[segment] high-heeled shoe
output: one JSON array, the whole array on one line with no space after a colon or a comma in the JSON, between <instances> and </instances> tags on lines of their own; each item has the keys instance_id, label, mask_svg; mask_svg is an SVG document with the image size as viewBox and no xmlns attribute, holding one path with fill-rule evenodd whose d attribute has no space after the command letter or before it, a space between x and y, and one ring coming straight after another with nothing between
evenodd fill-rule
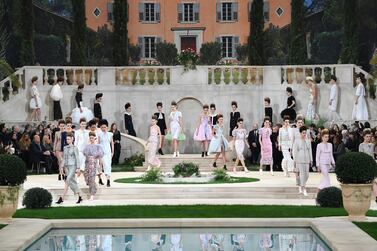
<instances>
[{"instance_id":1,"label":"high-heeled shoe","mask_svg":"<svg viewBox=\"0 0 377 251\"><path fill-rule=\"evenodd\" d=\"M58 204L62 204L63 202L63 201L62 197L59 197L58 201L54 203Z\"/></svg>"},{"instance_id":2,"label":"high-heeled shoe","mask_svg":"<svg viewBox=\"0 0 377 251\"><path fill-rule=\"evenodd\" d=\"M108 178L107 183L107 187L110 187L110 180Z\"/></svg>"},{"instance_id":3,"label":"high-heeled shoe","mask_svg":"<svg viewBox=\"0 0 377 251\"><path fill-rule=\"evenodd\" d=\"M223 167L224 170L228 170L225 164Z\"/></svg>"},{"instance_id":4,"label":"high-heeled shoe","mask_svg":"<svg viewBox=\"0 0 377 251\"><path fill-rule=\"evenodd\" d=\"M206 153L202 152L201 157L204 157L204 154Z\"/></svg>"},{"instance_id":5,"label":"high-heeled shoe","mask_svg":"<svg viewBox=\"0 0 377 251\"><path fill-rule=\"evenodd\" d=\"M83 200L81 196L79 196L78 201L77 200L76 204L80 204Z\"/></svg>"},{"instance_id":6,"label":"high-heeled shoe","mask_svg":"<svg viewBox=\"0 0 377 251\"><path fill-rule=\"evenodd\" d=\"M66 181L67 179L67 175L63 175L63 180Z\"/></svg>"},{"instance_id":7,"label":"high-heeled shoe","mask_svg":"<svg viewBox=\"0 0 377 251\"><path fill-rule=\"evenodd\" d=\"M59 174L58 176L58 180L61 181L62 179L62 175Z\"/></svg>"},{"instance_id":8,"label":"high-heeled shoe","mask_svg":"<svg viewBox=\"0 0 377 251\"><path fill-rule=\"evenodd\" d=\"M161 148L159 148L158 152L160 155L164 155L164 154Z\"/></svg>"},{"instance_id":9,"label":"high-heeled shoe","mask_svg":"<svg viewBox=\"0 0 377 251\"><path fill-rule=\"evenodd\" d=\"M214 166L216 169L217 165L215 161L213 164L213 168Z\"/></svg>"},{"instance_id":10,"label":"high-heeled shoe","mask_svg":"<svg viewBox=\"0 0 377 251\"><path fill-rule=\"evenodd\" d=\"M104 185L104 184L101 178L99 178L99 185Z\"/></svg>"},{"instance_id":11,"label":"high-heeled shoe","mask_svg":"<svg viewBox=\"0 0 377 251\"><path fill-rule=\"evenodd\" d=\"M208 152L206 150L205 155L205 156L209 156Z\"/></svg>"}]
</instances>

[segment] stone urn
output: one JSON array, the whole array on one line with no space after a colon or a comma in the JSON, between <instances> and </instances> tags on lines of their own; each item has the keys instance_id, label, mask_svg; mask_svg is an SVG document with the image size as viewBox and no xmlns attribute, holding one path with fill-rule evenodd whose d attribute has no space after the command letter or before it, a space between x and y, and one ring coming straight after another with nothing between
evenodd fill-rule
<instances>
[{"instance_id":1,"label":"stone urn","mask_svg":"<svg viewBox=\"0 0 377 251\"><path fill-rule=\"evenodd\" d=\"M372 189L372 184L341 184L342 191L343 203L345 209L349 215L349 219L353 221L361 220L365 220L365 216L370 207L371 203Z\"/></svg>"},{"instance_id":2,"label":"stone urn","mask_svg":"<svg viewBox=\"0 0 377 251\"><path fill-rule=\"evenodd\" d=\"M12 218L13 214L16 212L18 204L19 192L19 186L0 186L0 219L7 219Z\"/></svg>"}]
</instances>

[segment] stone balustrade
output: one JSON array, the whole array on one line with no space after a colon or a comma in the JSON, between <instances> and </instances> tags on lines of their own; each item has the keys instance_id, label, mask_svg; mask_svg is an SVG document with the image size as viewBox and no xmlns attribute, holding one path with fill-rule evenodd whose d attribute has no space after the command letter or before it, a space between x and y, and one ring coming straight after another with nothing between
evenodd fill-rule
<instances>
[{"instance_id":1,"label":"stone balustrade","mask_svg":"<svg viewBox=\"0 0 377 251\"><path fill-rule=\"evenodd\" d=\"M88 85L98 85L98 67L75 67L67 66L61 67L57 67L41 67L43 70L43 84L46 85L56 82L58 78L63 78L63 85L77 85L81 84Z\"/></svg>"},{"instance_id":2,"label":"stone balustrade","mask_svg":"<svg viewBox=\"0 0 377 251\"><path fill-rule=\"evenodd\" d=\"M208 84L221 84L219 85L228 84L244 84L248 85L257 84L263 84L263 72L264 66L244 66L224 65L222 66L208 66Z\"/></svg>"},{"instance_id":3,"label":"stone balustrade","mask_svg":"<svg viewBox=\"0 0 377 251\"><path fill-rule=\"evenodd\" d=\"M336 75L336 69L337 65L288 65L286 66L281 66L282 84L301 84L305 83L305 79L309 76L312 77L317 84L325 84L330 82L331 75Z\"/></svg>"},{"instance_id":4,"label":"stone balustrade","mask_svg":"<svg viewBox=\"0 0 377 251\"><path fill-rule=\"evenodd\" d=\"M115 67L115 84L118 85L166 85L170 84L171 74L171 67L167 66L132 66L128 67Z\"/></svg>"}]
</instances>

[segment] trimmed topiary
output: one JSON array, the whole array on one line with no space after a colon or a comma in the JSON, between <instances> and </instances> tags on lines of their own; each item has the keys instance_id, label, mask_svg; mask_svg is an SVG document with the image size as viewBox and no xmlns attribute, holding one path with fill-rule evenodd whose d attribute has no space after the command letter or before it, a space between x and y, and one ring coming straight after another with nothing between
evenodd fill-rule
<instances>
[{"instance_id":1,"label":"trimmed topiary","mask_svg":"<svg viewBox=\"0 0 377 251\"><path fill-rule=\"evenodd\" d=\"M316 200L317 204L321 207L330 207L334 208L339 207L343 207L343 202L342 193L341 189L331 186L333 187L328 187L321 190L320 191L317 195L317 199Z\"/></svg>"},{"instance_id":2,"label":"trimmed topiary","mask_svg":"<svg viewBox=\"0 0 377 251\"><path fill-rule=\"evenodd\" d=\"M162 173L160 169L158 168L151 168L151 169L147 171L142 175L141 180L143 182L160 182L162 177Z\"/></svg>"},{"instance_id":3,"label":"trimmed topiary","mask_svg":"<svg viewBox=\"0 0 377 251\"><path fill-rule=\"evenodd\" d=\"M17 186L23 184L26 179L27 171L24 161L20 158L15 155L4 154L0 154L0 186Z\"/></svg>"},{"instance_id":4,"label":"trimmed topiary","mask_svg":"<svg viewBox=\"0 0 377 251\"><path fill-rule=\"evenodd\" d=\"M214 174L214 180L217 181L229 181L231 178L224 169L220 168L219 169L215 169L212 174L213 176Z\"/></svg>"},{"instance_id":5,"label":"trimmed topiary","mask_svg":"<svg viewBox=\"0 0 377 251\"><path fill-rule=\"evenodd\" d=\"M377 174L377 165L374 159L370 156L364 153L358 152L350 152L341 156L338 160L336 164L335 172L337 176L338 181L344 184L368 184L372 182L375 178Z\"/></svg>"},{"instance_id":6,"label":"trimmed topiary","mask_svg":"<svg viewBox=\"0 0 377 251\"><path fill-rule=\"evenodd\" d=\"M199 167L199 166L191 162L189 163L182 162L173 167L174 177L180 177L178 176L185 177L190 177L195 174L196 176L200 176Z\"/></svg>"},{"instance_id":7,"label":"trimmed topiary","mask_svg":"<svg viewBox=\"0 0 377 251\"><path fill-rule=\"evenodd\" d=\"M52 200L52 196L50 192L43 188L36 187L30 189L26 191L23 197L22 205L26 207L27 209L31 209L46 208L51 206Z\"/></svg>"}]
</instances>

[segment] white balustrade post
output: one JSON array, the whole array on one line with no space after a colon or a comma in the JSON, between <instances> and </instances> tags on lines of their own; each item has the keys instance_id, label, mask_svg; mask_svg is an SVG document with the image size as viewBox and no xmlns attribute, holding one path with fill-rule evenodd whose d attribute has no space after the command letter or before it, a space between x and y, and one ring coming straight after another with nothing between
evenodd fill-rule
<instances>
[{"instance_id":1,"label":"white balustrade post","mask_svg":"<svg viewBox=\"0 0 377 251\"><path fill-rule=\"evenodd\" d=\"M150 84L149 81L149 68L146 68L145 71L145 84Z\"/></svg>"},{"instance_id":2,"label":"white balustrade post","mask_svg":"<svg viewBox=\"0 0 377 251\"><path fill-rule=\"evenodd\" d=\"M53 77L54 83L56 83L58 78L57 75L57 70L59 70L55 68L54 70L53 68L54 72L54 79Z\"/></svg>"},{"instance_id":3,"label":"white balustrade post","mask_svg":"<svg viewBox=\"0 0 377 251\"><path fill-rule=\"evenodd\" d=\"M86 81L85 70L86 69L82 68L82 82L85 86L86 85Z\"/></svg>"},{"instance_id":4,"label":"white balustrade post","mask_svg":"<svg viewBox=\"0 0 377 251\"><path fill-rule=\"evenodd\" d=\"M283 77L283 84L288 84L288 68L287 67L283 67L284 76Z\"/></svg>"},{"instance_id":5,"label":"white balustrade post","mask_svg":"<svg viewBox=\"0 0 377 251\"><path fill-rule=\"evenodd\" d=\"M230 66L229 68L230 74L229 84L234 84L234 78L233 80L234 77L233 72L234 68Z\"/></svg>"},{"instance_id":6,"label":"white balustrade post","mask_svg":"<svg viewBox=\"0 0 377 251\"><path fill-rule=\"evenodd\" d=\"M214 68L210 68L211 72L211 76L210 83L211 84L213 85L216 84L215 79L215 68L213 67Z\"/></svg>"},{"instance_id":7,"label":"white balustrade post","mask_svg":"<svg viewBox=\"0 0 377 251\"><path fill-rule=\"evenodd\" d=\"M297 77L296 73L297 75L296 68L297 67L293 66L293 76L292 80L293 82L291 83L295 84L299 83L297 81Z\"/></svg>"},{"instance_id":8,"label":"white balustrade post","mask_svg":"<svg viewBox=\"0 0 377 251\"><path fill-rule=\"evenodd\" d=\"M124 84L124 82L123 69L119 68L118 67L117 71L119 75L119 84L122 85Z\"/></svg>"},{"instance_id":9,"label":"white balustrade post","mask_svg":"<svg viewBox=\"0 0 377 251\"><path fill-rule=\"evenodd\" d=\"M154 70L154 77L153 81L154 79L153 84L158 84L158 70L160 69L156 68Z\"/></svg>"},{"instance_id":10,"label":"white balustrade post","mask_svg":"<svg viewBox=\"0 0 377 251\"><path fill-rule=\"evenodd\" d=\"M166 67L164 68L163 69L163 83L164 85L169 83L166 81L168 80L167 75L168 68Z\"/></svg>"},{"instance_id":11,"label":"white balustrade post","mask_svg":"<svg viewBox=\"0 0 377 251\"><path fill-rule=\"evenodd\" d=\"M320 84L324 84L325 82L325 67L321 67L321 80Z\"/></svg>"},{"instance_id":12,"label":"white balustrade post","mask_svg":"<svg viewBox=\"0 0 377 251\"><path fill-rule=\"evenodd\" d=\"M23 84L22 79L22 75L20 74L16 75L18 76L19 82L21 85L21 87L25 88L25 84ZM12 89L12 91L13 91L13 90Z\"/></svg>"},{"instance_id":13,"label":"white balustrade post","mask_svg":"<svg viewBox=\"0 0 377 251\"><path fill-rule=\"evenodd\" d=\"M221 84L225 84L225 77L224 73L225 69L224 67L220 67L221 72L220 83Z\"/></svg>"},{"instance_id":14,"label":"white balustrade post","mask_svg":"<svg viewBox=\"0 0 377 251\"><path fill-rule=\"evenodd\" d=\"M91 85L96 84L95 81L95 70L96 69L92 68L92 74L91 81ZM97 84L98 86L98 83Z\"/></svg>"},{"instance_id":15,"label":"white balustrade post","mask_svg":"<svg viewBox=\"0 0 377 251\"><path fill-rule=\"evenodd\" d=\"M48 84L48 70L46 67L44 70L44 80L43 84L46 85Z\"/></svg>"},{"instance_id":16,"label":"white balustrade post","mask_svg":"<svg viewBox=\"0 0 377 251\"><path fill-rule=\"evenodd\" d=\"M251 71L250 73L251 69L250 67L245 68L247 69L247 84L251 84Z\"/></svg>"},{"instance_id":17,"label":"white balustrade post","mask_svg":"<svg viewBox=\"0 0 377 251\"><path fill-rule=\"evenodd\" d=\"M125 77L125 84L130 84L130 70L126 68L124 70L125 74L126 72ZM132 75L131 77L131 83L132 81Z\"/></svg>"},{"instance_id":18,"label":"white balustrade post","mask_svg":"<svg viewBox=\"0 0 377 251\"><path fill-rule=\"evenodd\" d=\"M77 81L76 70L75 68L71 68L73 69L73 84L76 85L77 85Z\"/></svg>"},{"instance_id":19,"label":"white balustrade post","mask_svg":"<svg viewBox=\"0 0 377 251\"><path fill-rule=\"evenodd\" d=\"M138 68L136 68L136 84L139 85L140 85L140 73Z\"/></svg>"},{"instance_id":20,"label":"white balustrade post","mask_svg":"<svg viewBox=\"0 0 377 251\"><path fill-rule=\"evenodd\" d=\"M313 79L314 81L316 79L315 74L315 67L313 67L312 70L312 75L311 76Z\"/></svg>"},{"instance_id":21,"label":"white balustrade post","mask_svg":"<svg viewBox=\"0 0 377 251\"><path fill-rule=\"evenodd\" d=\"M67 70L65 67L63 70L63 84L66 85L67 85L68 81L67 74Z\"/></svg>"},{"instance_id":22,"label":"white balustrade post","mask_svg":"<svg viewBox=\"0 0 377 251\"><path fill-rule=\"evenodd\" d=\"M305 83L306 79L306 69L307 68L303 67L303 78L300 83L303 84Z\"/></svg>"},{"instance_id":23,"label":"white balustrade post","mask_svg":"<svg viewBox=\"0 0 377 251\"><path fill-rule=\"evenodd\" d=\"M259 72L259 68L256 68L256 77L255 78L256 84L260 84L260 77Z\"/></svg>"},{"instance_id":24,"label":"white balustrade post","mask_svg":"<svg viewBox=\"0 0 377 251\"><path fill-rule=\"evenodd\" d=\"M242 67L239 67L239 68L238 72L239 70L238 82L237 83L241 84L244 82L242 81L243 79L242 73L243 75Z\"/></svg>"}]
</instances>

